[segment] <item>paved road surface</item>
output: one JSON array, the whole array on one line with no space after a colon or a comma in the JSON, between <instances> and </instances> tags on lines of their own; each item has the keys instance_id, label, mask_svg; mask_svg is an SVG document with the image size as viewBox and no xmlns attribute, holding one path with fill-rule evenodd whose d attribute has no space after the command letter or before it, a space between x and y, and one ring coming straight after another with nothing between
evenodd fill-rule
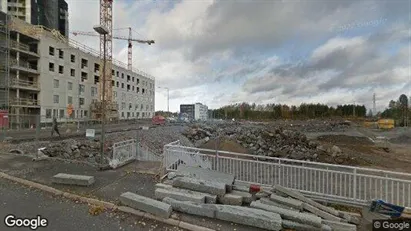
<instances>
[{"instance_id":1,"label":"paved road surface","mask_svg":"<svg viewBox=\"0 0 411 231\"><path fill-rule=\"evenodd\" d=\"M75 203L75 202L58 197L54 197L37 190L30 189L24 186L19 185L0 178L0 217L1 219L0 230L4 231L11 230L31 230L28 228L8 228L5 224L4 218L10 213L20 218L32 218L38 215L48 220L48 227L36 229L39 230L87 230L94 231L133 230L144 231L153 230L163 231L182 230L177 227L167 226L157 222L122 213L110 212L106 212L96 216L93 216L88 213L89 209L88 205Z\"/></svg>"}]
</instances>

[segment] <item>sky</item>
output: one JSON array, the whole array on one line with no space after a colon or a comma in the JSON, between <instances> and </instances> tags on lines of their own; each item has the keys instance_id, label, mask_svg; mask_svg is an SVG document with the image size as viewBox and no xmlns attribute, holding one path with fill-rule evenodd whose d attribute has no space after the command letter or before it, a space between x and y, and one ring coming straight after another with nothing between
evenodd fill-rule
<instances>
[{"instance_id":1,"label":"sky","mask_svg":"<svg viewBox=\"0 0 411 231\"><path fill-rule=\"evenodd\" d=\"M150 45L134 43L133 48L133 66L154 76L158 87L156 91L155 110L167 110L167 92L164 87L169 88L170 111L178 111L180 104L201 102L213 109L229 104L245 102L258 104L277 103L298 105L302 103L324 103L330 105L357 103L365 105L370 110L373 106L373 94L376 94L377 111L384 110L391 99L398 99L401 93L411 96L411 0L270 0L220 0L168 0L114 0L113 29L133 27L133 37L137 39L153 39L157 43ZM69 7L70 31L93 31L93 26L99 24L99 0L67 0ZM113 57L127 63L127 41L115 40L113 44ZM98 37L78 36L72 38L98 50ZM127 30L114 30L112 35L127 36Z\"/></svg>"}]
</instances>

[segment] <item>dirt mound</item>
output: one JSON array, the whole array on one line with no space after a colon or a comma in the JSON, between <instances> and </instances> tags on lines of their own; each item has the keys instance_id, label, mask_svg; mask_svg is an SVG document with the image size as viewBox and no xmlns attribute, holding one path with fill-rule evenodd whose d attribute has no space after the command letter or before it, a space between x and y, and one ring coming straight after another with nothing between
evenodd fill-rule
<instances>
[{"instance_id":1,"label":"dirt mound","mask_svg":"<svg viewBox=\"0 0 411 231\"><path fill-rule=\"evenodd\" d=\"M220 141L220 143L218 149L224 151L240 153L249 153L249 151L243 147L242 146L242 145L232 140L226 139L224 139ZM206 143L199 147L205 149L210 149L215 150L217 141L218 140L214 139Z\"/></svg>"},{"instance_id":2,"label":"dirt mound","mask_svg":"<svg viewBox=\"0 0 411 231\"><path fill-rule=\"evenodd\" d=\"M352 136L342 135L326 135L322 136L319 136L317 139L320 141L332 143L337 144L355 144L368 145L372 145L373 143L369 138L365 137Z\"/></svg>"},{"instance_id":3,"label":"dirt mound","mask_svg":"<svg viewBox=\"0 0 411 231\"><path fill-rule=\"evenodd\" d=\"M407 135L400 135L400 136L393 138L388 141L392 142L390 143L401 144L411 143L411 136Z\"/></svg>"}]
</instances>

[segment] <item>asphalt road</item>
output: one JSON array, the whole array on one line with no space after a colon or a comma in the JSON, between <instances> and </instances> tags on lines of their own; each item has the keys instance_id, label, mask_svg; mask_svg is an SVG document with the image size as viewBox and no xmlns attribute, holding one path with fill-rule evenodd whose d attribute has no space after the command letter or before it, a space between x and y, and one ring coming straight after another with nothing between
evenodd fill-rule
<instances>
[{"instance_id":1,"label":"asphalt road","mask_svg":"<svg viewBox=\"0 0 411 231\"><path fill-rule=\"evenodd\" d=\"M59 197L55 197L37 190L31 189L0 178L0 215L1 219L0 230L4 231L11 230L34 230L29 228L10 228L5 225L5 219L7 215L11 214L18 218L35 218L39 215L43 218L47 219L48 227L40 227L35 230L54 230L58 231L85 230L95 231L139 230L143 231L154 230L162 231L183 230L177 227L168 226L158 222L123 213L106 211L95 216L89 214L89 206L85 204L81 204Z\"/></svg>"}]
</instances>

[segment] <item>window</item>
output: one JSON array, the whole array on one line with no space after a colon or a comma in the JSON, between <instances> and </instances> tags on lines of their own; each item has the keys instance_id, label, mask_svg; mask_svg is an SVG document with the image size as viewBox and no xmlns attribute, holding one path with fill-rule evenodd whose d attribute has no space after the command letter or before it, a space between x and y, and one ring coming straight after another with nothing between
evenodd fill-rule
<instances>
[{"instance_id":1,"label":"window","mask_svg":"<svg viewBox=\"0 0 411 231\"><path fill-rule=\"evenodd\" d=\"M58 110L57 109L53 109L53 117L58 117Z\"/></svg>"},{"instance_id":2,"label":"window","mask_svg":"<svg viewBox=\"0 0 411 231\"><path fill-rule=\"evenodd\" d=\"M121 78L124 79L124 73L121 73Z\"/></svg>"},{"instance_id":3,"label":"window","mask_svg":"<svg viewBox=\"0 0 411 231\"><path fill-rule=\"evenodd\" d=\"M136 81L135 80L135 77L132 77L132 82Z\"/></svg>"},{"instance_id":4,"label":"window","mask_svg":"<svg viewBox=\"0 0 411 231\"><path fill-rule=\"evenodd\" d=\"M141 113L137 112L136 113L136 118L139 118L139 114Z\"/></svg>"},{"instance_id":5,"label":"window","mask_svg":"<svg viewBox=\"0 0 411 231\"><path fill-rule=\"evenodd\" d=\"M146 105L146 111L150 110L149 109L149 105Z\"/></svg>"},{"instance_id":6,"label":"window","mask_svg":"<svg viewBox=\"0 0 411 231\"><path fill-rule=\"evenodd\" d=\"M84 116L87 117L88 115L88 111L86 110L84 110Z\"/></svg>"},{"instance_id":7,"label":"window","mask_svg":"<svg viewBox=\"0 0 411 231\"><path fill-rule=\"evenodd\" d=\"M46 109L46 118L51 118L52 112L52 110L50 109Z\"/></svg>"},{"instance_id":8,"label":"window","mask_svg":"<svg viewBox=\"0 0 411 231\"><path fill-rule=\"evenodd\" d=\"M121 109L124 110L126 105L125 102L122 102L121 105Z\"/></svg>"},{"instance_id":9,"label":"window","mask_svg":"<svg viewBox=\"0 0 411 231\"><path fill-rule=\"evenodd\" d=\"M73 77L75 77L75 69L71 69L70 71L70 75Z\"/></svg>"},{"instance_id":10,"label":"window","mask_svg":"<svg viewBox=\"0 0 411 231\"><path fill-rule=\"evenodd\" d=\"M91 96L93 97L97 95L97 88L95 87L91 87Z\"/></svg>"},{"instance_id":11,"label":"window","mask_svg":"<svg viewBox=\"0 0 411 231\"><path fill-rule=\"evenodd\" d=\"M140 81L137 77L137 83L138 85Z\"/></svg>"},{"instance_id":12,"label":"window","mask_svg":"<svg viewBox=\"0 0 411 231\"><path fill-rule=\"evenodd\" d=\"M139 93L139 87L136 87L136 92Z\"/></svg>"},{"instance_id":13,"label":"window","mask_svg":"<svg viewBox=\"0 0 411 231\"><path fill-rule=\"evenodd\" d=\"M132 108L132 104L130 102L129 104L129 110L133 109Z\"/></svg>"},{"instance_id":14,"label":"window","mask_svg":"<svg viewBox=\"0 0 411 231\"><path fill-rule=\"evenodd\" d=\"M73 86L72 82L68 82L68 90L72 90Z\"/></svg>"},{"instance_id":15,"label":"window","mask_svg":"<svg viewBox=\"0 0 411 231\"><path fill-rule=\"evenodd\" d=\"M127 84L127 91L130 91L130 86L131 85Z\"/></svg>"},{"instance_id":16,"label":"window","mask_svg":"<svg viewBox=\"0 0 411 231\"><path fill-rule=\"evenodd\" d=\"M113 94L116 99L117 96L117 92L115 91L114 90Z\"/></svg>"},{"instance_id":17,"label":"window","mask_svg":"<svg viewBox=\"0 0 411 231\"><path fill-rule=\"evenodd\" d=\"M99 82L99 76L94 76L94 84L98 84Z\"/></svg>"},{"instance_id":18,"label":"window","mask_svg":"<svg viewBox=\"0 0 411 231\"><path fill-rule=\"evenodd\" d=\"M68 96L67 101L68 104L72 104L73 103L73 99L72 96Z\"/></svg>"},{"instance_id":19,"label":"window","mask_svg":"<svg viewBox=\"0 0 411 231\"><path fill-rule=\"evenodd\" d=\"M75 55L71 54L70 59L71 57L71 62L74 63L75 63Z\"/></svg>"},{"instance_id":20,"label":"window","mask_svg":"<svg viewBox=\"0 0 411 231\"><path fill-rule=\"evenodd\" d=\"M49 46L49 55L54 56L55 49L54 48L54 47Z\"/></svg>"},{"instance_id":21,"label":"window","mask_svg":"<svg viewBox=\"0 0 411 231\"><path fill-rule=\"evenodd\" d=\"M51 63L50 61L49 66L49 71L54 72L54 63Z\"/></svg>"},{"instance_id":22,"label":"window","mask_svg":"<svg viewBox=\"0 0 411 231\"><path fill-rule=\"evenodd\" d=\"M130 75L127 75L127 81L128 83L131 79Z\"/></svg>"},{"instance_id":23,"label":"window","mask_svg":"<svg viewBox=\"0 0 411 231\"><path fill-rule=\"evenodd\" d=\"M59 118L63 118L65 113L65 110L64 109L60 109L59 116Z\"/></svg>"},{"instance_id":24,"label":"window","mask_svg":"<svg viewBox=\"0 0 411 231\"><path fill-rule=\"evenodd\" d=\"M124 112L122 112L121 115L122 118L124 118Z\"/></svg>"},{"instance_id":25,"label":"window","mask_svg":"<svg viewBox=\"0 0 411 231\"><path fill-rule=\"evenodd\" d=\"M53 82L54 88L59 88L59 80L54 79Z\"/></svg>"},{"instance_id":26,"label":"window","mask_svg":"<svg viewBox=\"0 0 411 231\"><path fill-rule=\"evenodd\" d=\"M143 110L144 108L143 104L142 103L140 109Z\"/></svg>"},{"instance_id":27,"label":"window","mask_svg":"<svg viewBox=\"0 0 411 231\"><path fill-rule=\"evenodd\" d=\"M130 112L127 112L127 118L131 117L130 116Z\"/></svg>"},{"instance_id":28,"label":"window","mask_svg":"<svg viewBox=\"0 0 411 231\"><path fill-rule=\"evenodd\" d=\"M143 95L145 93L145 89L143 87L142 92Z\"/></svg>"},{"instance_id":29,"label":"window","mask_svg":"<svg viewBox=\"0 0 411 231\"><path fill-rule=\"evenodd\" d=\"M97 63L95 63L94 66L94 72L98 73L99 71L100 65Z\"/></svg>"},{"instance_id":30,"label":"window","mask_svg":"<svg viewBox=\"0 0 411 231\"><path fill-rule=\"evenodd\" d=\"M121 83L121 88L124 88L124 83Z\"/></svg>"},{"instance_id":31,"label":"window","mask_svg":"<svg viewBox=\"0 0 411 231\"><path fill-rule=\"evenodd\" d=\"M58 104L59 102L59 95L53 95L53 103Z\"/></svg>"},{"instance_id":32,"label":"window","mask_svg":"<svg viewBox=\"0 0 411 231\"><path fill-rule=\"evenodd\" d=\"M79 94L82 95L85 91L85 86L81 84L79 84Z\"/></svg>"},{"instance_id":33,"label":"window","mask_svg":"<svg viewBox=\"0 0 411 231\"><path fill-rule=\"evenodd\" d=\"M117 80L116 85L116 87L119 87L119 82Z\"/></svg>"},{"instance_id":34,"label":"window","mask_svg":"<svg viewBox=\"0 0 411 231\"><path fill-rule=\"evenodd\" d=\"M134 117L134 112L132 112L132 117Z\"/></svg>"},{"instance_id":35,"label":"window","mask_svg":"<svg viewBox=\"0 0 411 231\"><path fill-rule=\"evenodd\" d=\"M151 111L153 111L154 107L155 106L151 105Z\"/></svg>"},{"instance_id":36,"label":"window","mask_svg":"<svg viewBox=\"0 0 411 231\"><path fill-rule=\"evenodd\" d=\"M116 74L117 77L119 77L119 71L117 71Z\"/></svg>"},{"instance_id":37,"label":"window","mask_svg":"<svg viewBox=\"0 0 411 231\"><path fill-rule=\"evenodd\" d=\"M135 110L138 110L138 104L135 105Z\"/></svg>"},{"instance_id":38,"label":"window","mask_svg":"<svg viewBox=\"0 0 411 231\"><path fill-rule=\"evenodd\" d=\"M125 93L122 93L121 100L125 100L126 96Z\"/></svg>"},{"instance_id":39,"label":"window","mask_svg":"<svg viewBox=\"0 0 411 231\"><path fill-rule=\"evenodd\" d=\"M89 67L88 66L88 60L85 59L81 59L81 68Z\"/></svg>"},{"instance_id":40,"label":"window","mask_svg":"<svg viewBox=\"0 0 411 231\"><path fill-rule=\"evenodd\" d=\"M80 106L84 105L84 98L79 98L79 104Z\"/></svg>"},{"instance_id":41,"label":"window","mask_svg":"<svg viewBox=\"0 0 411 231\"><path fill-rule=\"evenodd\" d=\"M114 88L115 86L115 81L113 80L112 79L111 84Z\"/></svg>"},{"instance_id":42,"label":"window","mask_svg":"<svg viewBox=\"0 0 411 231\"><path fill-rule=\"evenodd\" d=\"M115 70L112 70L112 76L115 76Z\"/></svg>"},{"instance_id":43,"label":"window","mask_svg":"<svg viewBox=\"0 0 411 231\"><path fill-rule=\"evenodd\" d=\"M88 77L88 76L87 72L81 72L81 82L83 82L87 81Z\"/></svg>"},{"instance_id":44,"label":"window","mask_svg":"<svg viewBox=\"0 0 411 231\"><path fill-rule=\"evenodd\" d=\"M61 65L59 65L59 73L62 74L64 73L64 67Z\"/></svg>"},{"instance_id":45,"label":"window","mask_svg":"<svg viewBox=\"0 0 411 231\"><path fill-rule=\"evenodd\" d=\"M132 91L134 91L134 86L132 86Z\"/></svg>"},{"instance_id":46,"label":"window","mask_svg":"<svg viewBox=\"0 0 411 231\"><path fill-rule=\"evenodd\" d=\"M64 51L60 49L58 49L59 51L59 57L60 59L64 59Z\"/></svg>"}]
</instances>

